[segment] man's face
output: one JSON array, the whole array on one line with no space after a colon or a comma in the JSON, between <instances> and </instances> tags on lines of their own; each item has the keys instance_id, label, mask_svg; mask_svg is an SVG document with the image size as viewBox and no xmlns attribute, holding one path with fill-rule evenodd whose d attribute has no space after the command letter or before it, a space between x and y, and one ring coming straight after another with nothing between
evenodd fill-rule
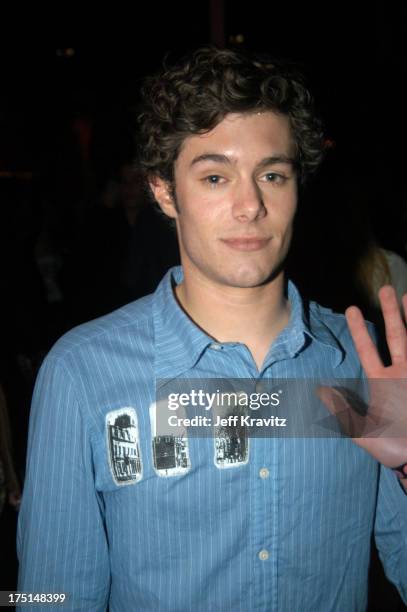
<instances>
[{"instance_id":1,"label":"man's face","mask_svg":"<svg viewBox=\"0 0 407 612\"><path fill-rule=\"evenodd\" d=\"M152 188L163 210L176 221L182 263L186 280L190 274L197 280L222 286L246 288L258 286L270 280L279 269L288 251L292 233L292 225L297 203L297 181L292 162L294 147L288 118L271 112L253 114L229 114L210 133L190 136L185 140L175 165L175 188L177 209L159 180Z\"/></svg>"}]
</instances>

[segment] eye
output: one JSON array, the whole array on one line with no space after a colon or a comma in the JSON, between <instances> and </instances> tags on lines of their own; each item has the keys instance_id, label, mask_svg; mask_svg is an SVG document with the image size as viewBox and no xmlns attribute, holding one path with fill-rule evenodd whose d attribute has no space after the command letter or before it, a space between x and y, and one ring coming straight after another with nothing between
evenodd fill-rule
<instances>
[{"instance_id":1,"label":"eye","mask_svg":"<svg viewBox=\"0 0 407 612\"><path fill-rule=\"evenodd\" d=\"M287 177L281 174L273 172L269 172L264 175L261 178L262 181L269 183L279 184L283 184L287 179Z\"/></svg>"},{"instance_id":2,"label":"eye","mask_svg":"<svg viewBox=\"0 0 407 612\"><path fill-rule=\"evenodd\" d=\"M224 181L223 177L222 177L218 175L209 175L203 179L203 181L213 187L217 186L218 185Z\"/></svg>"}]
</instances>

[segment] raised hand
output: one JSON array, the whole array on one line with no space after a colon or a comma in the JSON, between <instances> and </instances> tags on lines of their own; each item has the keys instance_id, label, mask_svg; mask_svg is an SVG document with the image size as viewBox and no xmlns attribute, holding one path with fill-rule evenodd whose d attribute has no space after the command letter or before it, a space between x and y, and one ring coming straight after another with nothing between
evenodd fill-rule
<instances>
[{"instance_id":1,"label":"raised hand","mask_svg":"<svg viewBox=\"0 0 407 612\"><path fill-rule=\"evenodd\" d=\"M376 347L369 334L360 309L355 306L349 307L345 313L349 329L359 357L369 383L369 405L366 417L353 408L349 395L331 387L320 387L318 393L320 398L339 421L345 434L350 436L354 442L367 451L381 463L388 467L395 467L407 462L407 336L406 327L401 315L394 288L390 286L383 286L378 293L385 324L386 339L392 363L385 368ZM402 300L405 318L407 321L407 293Z\"/></svg>"}]
</instances>

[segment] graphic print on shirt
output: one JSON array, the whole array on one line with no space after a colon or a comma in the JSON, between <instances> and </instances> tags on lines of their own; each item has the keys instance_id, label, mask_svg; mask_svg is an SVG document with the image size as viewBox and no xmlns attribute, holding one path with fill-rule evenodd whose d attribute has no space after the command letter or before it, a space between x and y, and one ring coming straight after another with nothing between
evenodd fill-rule
<instances>
[{"instance_id":1,"label":"graphic print on shirt","mask_svg":"<svg viewBox=\"0 0 407 612\"><path fill-rule=\"evenodd\" d=\"M181 435L173 435L169 434L163 435L157 435L157 405L155 402L150 405L150 420L152 436L152 451L154 468L157 474L162 477L170 477L182 475L189 471L191 466L189 454L189 448L188 439L185 429Z\"/></svg>"},{"instance_id":2,"label":"graphic print on shirt","mask_svg":"<svg viewBox=\"0 0 407 612\"><path fill-rule=\"evenodd\" d=\"M140 449L139 431L137 415L135 409L130 407L126 407L109 412L106 416L106 423L107 443L109 458L110 469L115 483L119 485L135 483L141 480L142 476L142 461Z\"/></svg>"},{"instance_id":3,"label":"graphic print on shirt","mask_svg":"<svg viewBox=\"0 0 407 612\"><path fill-rule=\"evenodd\" d=\"M219 469L239 467L248 463L249 457L249 439L247 435L246 428L235 415L239 415L239 407L234 407L231 412L221 415L225 424L214 427L214 463Z\"/></svg>"}]
</instances>

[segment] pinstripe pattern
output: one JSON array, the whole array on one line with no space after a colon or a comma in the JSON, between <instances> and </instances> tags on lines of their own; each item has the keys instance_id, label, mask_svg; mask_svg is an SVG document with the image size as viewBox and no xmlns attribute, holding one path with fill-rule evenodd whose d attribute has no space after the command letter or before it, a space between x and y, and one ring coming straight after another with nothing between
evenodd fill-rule
<instances>
[{"instance_id":1,"label":"pinstripe pattern","mask_svg":"<svg viewBox=\"0 0 407 612\"><path fill-rule=\"evenodd\" d=\"M189 441L191 468L180 476L158 477L153 464L149 408L154 399L156 378L227 378L350 378L362 375L343 317L314 305L305 309L295 288L290 282L291 321L270 349L260 373L246 347L238 343L213 346L212 340L192 324L175 302L170 283L180 281L182 272L178 267L164 278L155 294L134 302L107 316L74 329L57 343L42 366L33 398L26 480L18 532L20 567L19 590L69 593L70 600L63 610L104 611L109 603L110 612L138 611L207 612L362 611L365 607L371 533L375 530L387 573L406 597L407 571L406 545L407 501L393 474L379 466L369 455L345 439L251 438L248 464L218 470L213 461L213 439L192 437ZM143 479L118 486L110 471L105 427L106 413L125 407L135 408L138 420ZM260 469L267 468L270 476L261 478ZM267 551L268 559L260 560L259 551Z\"/></svg>"}]
</instances>

